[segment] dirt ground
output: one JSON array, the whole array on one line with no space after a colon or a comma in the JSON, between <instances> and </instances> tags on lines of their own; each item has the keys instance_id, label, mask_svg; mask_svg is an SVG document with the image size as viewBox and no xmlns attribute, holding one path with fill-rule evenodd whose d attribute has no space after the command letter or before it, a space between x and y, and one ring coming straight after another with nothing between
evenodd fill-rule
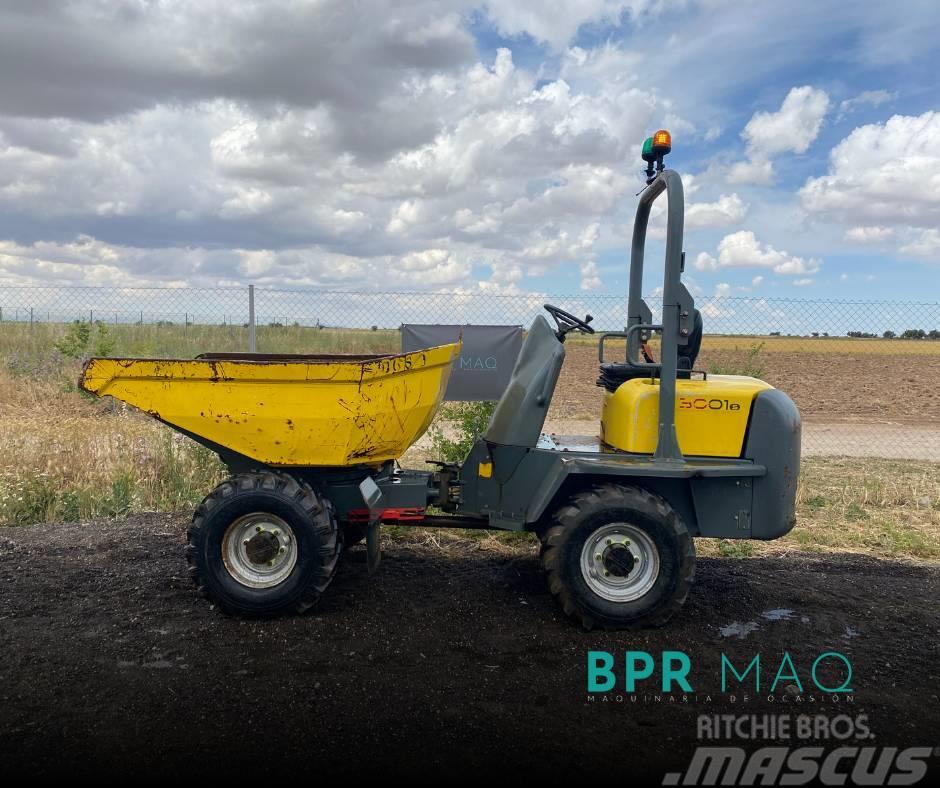
<instances>
[{"instance_id":1,"label":"dirt ground","mask_svg":"<svg viewBox=\"0 0 940 788\"><path fill-rule=\"evenodd\" d=\"M940 421L940 354L885 354L851 350L852 343L846 342L847 349L844 353L779 351L762 352L756 363L762 366L760 377L792 397L805 417L814 417L821 421L855 420L860 421ZM550 418L574 418L595 417L600 411L604 390L594 385L598 375L597 345L569 343ZM727 368L738 368L747 361L747 348L760 340L743 338L738 349L727 347L709 350L707 338L696 366L706 370L718 365Z\"/></svg>"},{"instance_id":2,"label":"dirt ground","mask_svg":"<svg viewBox=\"0 0 940 788\"><path fill-rule=\"evenodd\" d=\"M512 546L461 539L438 540L425 532L388 544L380 572L370 578L357 551L351 551L321 607L311 615L266 622L230 619L213 610L191 587L183 557L184 517L145 514L126 521L0 528L0 758L6 775L107 779L132 774L149 781L202 776L304 780L356 776L405 777L415 782L483 776L660 780L666 767L686 764L699 714L865 714L879 746L940 745L938 614L940 565L886 561L847 554L790 553L769 559L700 559L695 588L680 616L663 629L636 633L585 632L566 621L548 593L531 544ZM620 655L627 650L683 650L691 656L694 696L675 702L646 689L633 700L587 700L586 653L597 649ZM722 651L740 667L760 652L768 686L786 650L807 687L734 700L718 694ZM808 678L812 661L827 650L844 653L853 663L853 700L816 691Z\"/></svg>"}]
</instances>

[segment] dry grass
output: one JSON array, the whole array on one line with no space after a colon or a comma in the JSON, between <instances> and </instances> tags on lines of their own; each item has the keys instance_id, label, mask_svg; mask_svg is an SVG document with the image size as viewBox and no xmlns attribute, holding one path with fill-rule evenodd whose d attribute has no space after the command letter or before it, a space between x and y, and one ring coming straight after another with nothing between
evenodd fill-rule
<instances>
[{"instance_id":1,"label":"dry grass","mask_svg":"<svg viewBox=\"0 0 940 788\"><path fill-rule=\"evenodd\" d=\"M181 325L166 326L152 325L107 325L106 330L114 345L109 355L148 358L191 358L206 351L231 352L247 350L247 329L241 326L196 325L185 327ZM400 333L396 330L321 329L301 326L258 326L257 331L257 348L259 352L300 353L372 353L397 352L400 348ZM69 325L58 323L27 324L0 322L0 357L13 364L48 360L55 343L61 341L69 331Z\"/></svg>"},{"instance_id":2,"label":"dry grass","mask_svg":"<svg viewBox=\"0 0 940 788\"><path fill-rule=\"evenodd\" d=\"M53 352L53 343L66 334L64 326L0 326L0 333L0 425L0 524L79 519L156 510L173 511L192 507L225 473L214 455L156 422L119 404L89 399L74 389L80 364ZM798 549L859 551L884 556L940 560L940 464L870 459L812 458L804 461L798 496L798 525L790 535L773 543L700 541L700 553L740 556ZM117 355L188 357L207 351L243 348L244 330L239 327L152 327L122 326L112 330ZM259 329L259 349L286 352L387 352L398 347L397 331L347 331L293 327ZM940 343L838 339L798 340L784 337L763 339L768 353L791 350L794 341L831 352L836 343L848 343L859 353L896 353L901 345L908 354L940 351ZM474 532L474 538L481 548L503 549L529 540L529 536ZM445 532L407 531L407 539L434 540L445 549L451 537ZM404 459L411 467L422 467L428 448L413 447ZM727 342L749 347L741 337L708 337L707 343ZM405 538L392 529L390 537Z\"/></svg>"},{"instance_id":3,"label":"dry grass","mask_svg":"<svg viewBox=\"0 0 940 788\"><path fill-rule=\"evenodd\" d=\"M812 457L803 459L797 495L797 527L783 539L772 541L699 539L696 546L699 554L738 557L786 552L794 550L859 552L884 557L940 560L940 464L923 461L907 461L870 458ZM402 460L405 467L422 468L433 452L424 445L410 448ZM494 540L506 542L505 535L477 531L484 546ZM511 545L525 540L525 535L513 535ZM446 543L446 532L439 537Z\"/></svg>"},{"instance_id":4,"label":"dry grass","mask_svg":"<svg viewBox=\"0 0 940 788\"><path fill-rule=\"evenodd\" d=\"M782 553L796 549L824 552L845 551L888 557L940 560L940 464L928 462L846 458L807 458L803 460L797 496L797 526L785 537L775 542L700 540L698 547L700 553L739 556Z\"/></svg>"},{"instance_id":5,"label":"dry grass","mask_svg":"<svg viewBox=\"0 0 940 788\"><path fill-rule=\"evenodd\" d=\"M160 424L126 407L89 399L63 387L62 382L15 377L0 368L0 433L5 451L0 462L0 523L7 524L117 516L138 511L190 509L225 473L212 454ZM940 465L926 462L811 458L804 461L798 493L798 525L789 536L772 543L699 540L699 553L741 556L793 550L849 550L882 556L940 560ZM481 548L501 549L529 541L529 536L469 532ZM394 529L389 531L389 537L436 541L444 549L452 537L446 532L399 533ZM413 448L406 458L413 468L421 465L428 452Z\"/></svg>"},{"instance_id":6,"label":"dry grass","mask_svg":"<svg viewBox=\"0 0 940 788\"><path fill-rule=\"evenodd\" d=\"M858 461L848 458L810 458L803 463L797 501L798 520L795 529L783 539L772 541L699 539L695 542L698 555L738 558L765 555L779 555L794 551L862 553L878 557L935 561L940 559L940 465L934 463L881 460ZM387 539L430 546L443 552L465 552L469 549L509 554L527 546L534 551L536 543L532 534L507 534L483 531L457 531L403 528L385 529Z\"/></svg>"},{"instance_id":7,"label":"dry grass","mask_svg":"<svg viewBox=\"0 0 940 788\"><path fill-rule=\"evenodd\" d=\"M889 356L902 355L940 355L940 341L930 340L875 339L867 338L832 337L768 336L726 335L706 334L703 338L702 351L718 351L746 350L758 343L762 345L762 353L815 353L832 355L841 354L885 355ZM568 339L566 344L597 346L597 337L578 335ZM623 353L623 341L612 340L605 344L605 351L610 348L609 356L613 357ZM660 340L655 336L650 343L651 347L658 348Z\"/></svg>"},{"instance_id":8,"label":"dry grass","mask_svg":"<svg viewBox=\"0 0 940 788\"><path fill-rule=\"evenodd\" d=\"M175 357L188 358L207 351L238 351L247 349L247 329L242 326L198 325L119 325L107 325L107 330L114 341L114 354L141 357ZM763 353L807 353L831 355L851 354L901 356L917 355L940 356L940 341L835 337L746 336L707 334L703 340L703 351L746 351L759 342ZM258 352L313 353L343 352L347 353L396 352L400 349L400 332L394 329L339 329L289 326L258 326L257 331ZM45 355L67 332L68 324L46 323L29 324L0 322L0 358L37 357ZM567 339L568 346L597 346L597 336L574 335ZM623 353L623 343L613 339L608 345L611 358ZM660 340L654 337L650 344L655 348Z\"/></svg>"},{"instance_id":9,"label":"dry grass","mask_svg":"<svg viewBox=\"0 0 940 788\"><path fill-rule=\"evenodd\" d=\"M4 451L0 460L0 524L16 524L122 515L134 511L179 510L194 505L221 477L223 469L213 454L165 427L125 407L90 400L53 380L18 379L0 368L0 434Z\"/></svg>"}]
</instances>

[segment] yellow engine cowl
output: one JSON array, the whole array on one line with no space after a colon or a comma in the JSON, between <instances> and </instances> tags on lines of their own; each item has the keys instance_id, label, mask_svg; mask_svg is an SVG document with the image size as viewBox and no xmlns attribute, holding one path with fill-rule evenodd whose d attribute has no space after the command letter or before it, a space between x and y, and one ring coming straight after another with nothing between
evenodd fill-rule
<instances>
[{"instance_id":1,"label":"yellow engine cowl","mask_svg":"<svg viewBox=\"0 0 940 788\"><path fill-rule=\"evenodd\" d=\"M741 457L751 407L758 393L773 387L753 377L725 375L710 375L706 380L692 379L676 381L677 396L675 416L677 436L682 453L690 456ZM613 447L627 452L649 454L655 451L658 435L659 413L659 381L648 378L628 380L613 393L606 393L601 418L601 441Z\"/></svg>"}]
</instances>

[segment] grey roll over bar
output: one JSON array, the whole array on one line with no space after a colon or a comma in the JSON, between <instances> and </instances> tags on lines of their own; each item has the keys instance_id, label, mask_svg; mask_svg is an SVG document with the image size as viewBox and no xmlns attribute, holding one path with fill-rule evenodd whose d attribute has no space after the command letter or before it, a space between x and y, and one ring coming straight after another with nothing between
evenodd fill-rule
<instances>
[{"instance_id":1,"label":"grey roll over bar","mask_svg":"<svg viewBox=\"0 0 940 788\"><path fill-rule=\"evenodd\" d=\"M684 222L684 194L680 176L673 170L665 169L658 173L640 197L635 219L631 252L627 330L627 359L629 363L659 371L660 386L658 439L654 459L669 462L684 462L675 431L675 408L678 346L688 344L693 325L694 301L681 281L684 264L683 240ZM641 296L647 228L653 203L664 191L668 196L668 208L664 273L662 318L660 324L654 324L651 310ZM639 359L640 345L656 330L663 332L659 364L650 363Z\"/></svg>"}]
</instances>

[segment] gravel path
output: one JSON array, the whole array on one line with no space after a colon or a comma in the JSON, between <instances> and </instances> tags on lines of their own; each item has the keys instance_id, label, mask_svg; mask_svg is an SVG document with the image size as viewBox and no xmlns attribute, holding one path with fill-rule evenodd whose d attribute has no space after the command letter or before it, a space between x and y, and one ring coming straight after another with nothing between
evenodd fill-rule
<instances>
[{"instance_id":1,"label":"gravel path","mask_svg":"<svg viewBox=\"0 0 940 788\"><path fill-rule=\"evenodd\" d=\"M854 421L819 421L804 418L802 433L802 456L845 456L940 461L940 423L927 421L919 423L889 421L877 423ZM595 420L556 419L546 422L545 431L563 435L596 435L598 427Z\"/></svg>"}]
</instances>

